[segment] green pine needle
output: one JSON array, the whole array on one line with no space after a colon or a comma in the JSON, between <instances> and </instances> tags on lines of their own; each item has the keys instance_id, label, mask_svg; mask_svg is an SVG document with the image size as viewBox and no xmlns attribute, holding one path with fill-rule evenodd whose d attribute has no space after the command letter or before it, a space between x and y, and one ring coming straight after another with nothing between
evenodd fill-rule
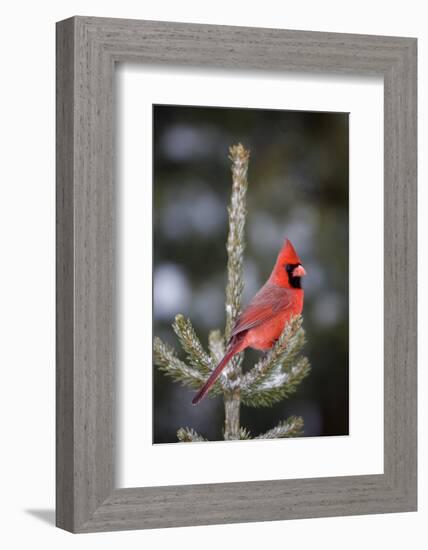
<instances>
[{"instance_id":1,"label":"green pine needle","mask_svg":"<svg viewBox=\"0 0 428 550\"><path fill-rule=\"evenodd\" d=\"M154 338L153 358L154 362L163 373L175 381L179 381L183 385L195 390L199 389L206 379L206 376L194 368L189 366L178 358L174 349L157 337ZM213 387L211 391L213 395L218 395L222 393L222 389L218 381Z\"/></svg>"},{"instance_id":2,"label":"green pine needle","mask_svg":"<svg viewBox=\"0 0 428 550\"><path fill-rule=\"evenodd\" d=\"M292 416L285 421L280 422L276 427L256 437L255 439L271 439L284 438L297 437L303 435L303 430L304 422L301 417L296 417Z\"/></svg>"},{"instance_id":3,"label":"green pine needle","mask_svg":"<svg viewBox=\"0 0 428 550\"><path fill-rule=\"evenodd\" d=\"M250 431L243 427L240 428L239 439L242 440L247 440L251 439L251 435Z\"/></svg>"},{"instance_id":4,"label":"green pine needle","mask_svg":"<svg viewBox=\"0 0 428 550\"><path fill-rule=\"evenodd\" d=\"M154 338L153 357L154 362L162 372L174 380L179 381L184 385L195 389L199 388L205 379L205 378L202 374L179 359L175 353L174 349L157 337Z\"/></svg>"},{"instance_id":5,"label":"green pine needle","mask_svg":"<svg viewBox=\"0 0 428 550\"><path fill-rule=\"evenodd\" d=\"M194 430L190 428L186 427L178 429L177 433L177 437L180 442L203 442L207 441L205 438L200 435Z\"/></svg>"},{"instance_id":6,"label":"green pine needle","mask_svg":"<svg viewBox=\"0 0 428 550\"><path fill-rule=\"evenodd\" d=\"M190 319L186 319L183 315L177 314L174 322L172 326L179 339L188 361L192 367L206 377L208 376L215 365L211 358L205 351L200 341L195 332Z\"/></svg>"}]
</instances>

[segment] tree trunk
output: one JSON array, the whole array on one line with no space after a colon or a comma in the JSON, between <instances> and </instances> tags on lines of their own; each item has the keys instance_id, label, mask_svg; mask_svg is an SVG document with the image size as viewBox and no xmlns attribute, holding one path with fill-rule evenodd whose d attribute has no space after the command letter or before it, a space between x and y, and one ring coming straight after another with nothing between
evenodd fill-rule
<instances>
[{"instance_id":1,"label":"tree trunk","mask_svg":"<svg viewBox=\"0 0 428 550\"><path fill-rule=\"evenodd\" d=\"M224 396L225 412L225 419L224 440L232 440L239 439L240 427L240 389L225 392Z\"/></svg>"}]
</instances>

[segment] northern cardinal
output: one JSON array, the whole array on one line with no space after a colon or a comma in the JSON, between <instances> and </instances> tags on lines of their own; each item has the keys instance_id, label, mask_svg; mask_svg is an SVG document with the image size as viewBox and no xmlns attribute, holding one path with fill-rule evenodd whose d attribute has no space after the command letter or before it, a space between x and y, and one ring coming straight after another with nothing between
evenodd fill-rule
<instances>
[{"instance_id":1,"label":"northern cardinal","mask_svg":"<svg viewBox=\"0 0 428 550\"><path fill-rule=\"evenodd\" d=\"M266 350L272 348L288 322L291 316L298 315L302 312L304 292L301 286L301 277L307 275L291 242L287 239L280 251L269 279L257 293L237 319L232 330L231 336L226 348L226 353L205 383L192 400L192 404L196 405L202 400L233 356L248 347L260 350Z\"/></svg>"}]
</instances>

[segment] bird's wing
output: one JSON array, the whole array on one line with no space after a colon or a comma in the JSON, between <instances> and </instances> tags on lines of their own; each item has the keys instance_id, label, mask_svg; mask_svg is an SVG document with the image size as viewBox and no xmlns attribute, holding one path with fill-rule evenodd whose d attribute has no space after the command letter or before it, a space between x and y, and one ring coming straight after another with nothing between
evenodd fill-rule
<instances>
[{"instance_id":1,"label":"bird's wing","mask_svg":"<svg viewBox=\"0 0 428 550\"><path fill-rule=\"evenodd\" d=\"M270 283L266 283L254 297L250 303L238 317L232 330L231 336L234 336L244 331L248 330L265 322L273 318L280 312L292 305L292 296L289 289L282 288Z\"/></svg>"}]
</instances>

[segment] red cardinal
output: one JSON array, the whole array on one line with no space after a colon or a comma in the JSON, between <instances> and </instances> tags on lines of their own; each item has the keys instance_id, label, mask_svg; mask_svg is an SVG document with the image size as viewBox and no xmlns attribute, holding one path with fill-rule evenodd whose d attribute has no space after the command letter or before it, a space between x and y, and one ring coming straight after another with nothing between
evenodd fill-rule
<instances>
[{"instance_id":1,"label":"red cardinal","mask_svg":"<svg viewBox=\"0 0 428 550\"><path fill-rule=\"evenodd\" d=\"M279 254L272 272L268 280L258 292L237 319L233 328L224 357L213 371L206 382L191 401L195 405L202 400L234 355L249 347L259 350L266 350L271 348L279 337L291 316L301 314L303 306L304 291L301 286L301 279L306 273L296 252L291 243L287 238Z\"/></svg>"}]
</instances>

